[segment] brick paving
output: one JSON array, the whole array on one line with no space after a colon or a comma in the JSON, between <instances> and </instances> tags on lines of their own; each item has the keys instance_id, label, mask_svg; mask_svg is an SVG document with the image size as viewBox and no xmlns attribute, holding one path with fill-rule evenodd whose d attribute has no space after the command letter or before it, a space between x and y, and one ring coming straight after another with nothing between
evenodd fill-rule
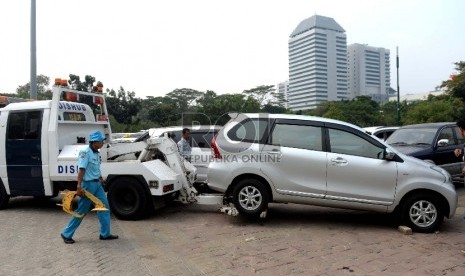
<instances>
[{"instance_id":1,"label":"brick paving","mask_svg":"<svg viewBox=\"0 0 465 276\"><path fill-rule=\"evenodd\" d=\"M0 211L0 275L229 275L465 275L465 257L460 251L465 249L465 224L463 217L465 210L465 188L458 188L460 198L456 216L446 220L438 233L405 235L397 231L397 226L390 216L371 213L288 204L272 204L267 219L260 221L251 221L241 217L231 217L218 213L215 206L189 206L173 205L142 221L120 221L113 218L112 231L121 237L115 241L98 241L98 220L94 213L85 219L75 236L76 244L65 245L58 235L70 217L54 205L57 201L40 202L27 198L12 199L9 209Z\"/></svg>"}]
</instances>

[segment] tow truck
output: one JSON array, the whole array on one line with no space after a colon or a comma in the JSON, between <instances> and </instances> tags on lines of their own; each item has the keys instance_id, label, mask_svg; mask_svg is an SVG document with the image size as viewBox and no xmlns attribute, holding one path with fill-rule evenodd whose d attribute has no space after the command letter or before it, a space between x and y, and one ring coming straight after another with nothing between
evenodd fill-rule
<instances>
[{"instance_id":1,"label":"tow truck","mask_svg":"<svg viewBox=\"0 0 465 276\"><path fill-rule=\"evenodd\" d=\"M88 133L97 130L103 131L108 142L100 151L102 176L105 180L105 188L112 213L120 219L139 219L149 210L156 210L164 206L166 202L176 200L186 204L206 204L223 205L224 196L220 194L199 194L193 185L195 181L195 167L181 157L174 141L167 136L134 143L112 143L110 122L104 94L101 86L88 92L75 90L64 79L55 79L52 100L11 103L0 110L0 209L6 208L10 198L18 196L55 197L60 191L77 189L77 163L79 151L88 145ZM234 207L222 206L221 211L233 215L238 214Z\"/></svg>"}]
</instances>

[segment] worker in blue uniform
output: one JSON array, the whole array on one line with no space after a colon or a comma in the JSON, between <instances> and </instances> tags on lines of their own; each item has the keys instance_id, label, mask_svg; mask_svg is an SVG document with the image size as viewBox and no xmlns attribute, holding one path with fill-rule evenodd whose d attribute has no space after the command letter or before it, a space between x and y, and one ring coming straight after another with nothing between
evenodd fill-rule
<instances>
[{"instance_id":1,"label":"worker in blue uniform","mask_svg":"<svg viewBox=\"0 0 465 276\"><path fill-rule=\"evenodd\" d=\"M92 201L84 196L84 189L92 194L104 203L105 207L109 209L109 205L104 191L102 187L103 179L101 175L100 164L101 162L98 149L103 148L105 137L101 131L94 131L89 136L89 146L80 151L78 159L78 170L77 189L76 194L81 196L78 205L78 207L75 212L81 215L90 212ZM118 235L112 235L110 231L110 210L105 211L98 211L97 214L100 224L100 240L109 240L118 239ZM63 241L68 244L71 244L75 242L72 238L76 230L81 223L83 218L78 218L73 216L61 234Z\"/></svg>"}]
</instances>

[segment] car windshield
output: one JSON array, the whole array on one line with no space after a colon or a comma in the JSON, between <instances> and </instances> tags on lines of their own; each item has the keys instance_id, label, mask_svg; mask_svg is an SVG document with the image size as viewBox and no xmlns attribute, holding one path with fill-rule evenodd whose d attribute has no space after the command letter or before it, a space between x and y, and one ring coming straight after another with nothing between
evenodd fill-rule
<instances>
[{"instance_id":1,"label":"car windshield","mask_svg":"<svg viewBox=\"0 0 465 276\"><path fill-rule=\"evenodd\" d=\"M435 137L437 130L432 128L402 128L395 131L385 142L391 145L429 145L433 144L433 141Z\"/></svg>"}]
</instances>

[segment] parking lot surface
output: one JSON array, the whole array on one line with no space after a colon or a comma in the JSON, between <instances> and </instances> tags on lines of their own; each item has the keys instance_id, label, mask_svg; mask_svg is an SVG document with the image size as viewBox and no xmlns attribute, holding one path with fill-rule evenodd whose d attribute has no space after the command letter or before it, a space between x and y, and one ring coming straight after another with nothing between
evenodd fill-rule
<instances>
[{"instance_id":1,"label":"parking lot surface","mask_svg":"<svg viewBox=\"0 0 465 276\"><path fill-rule=\"evenodd\" d=\"M439 232L432 234L421 234L405 235L398 231L396 222L390 215L288 204L271 204L266 220L253 221L240 217L230 217L220 213L212 206L184 206L176 204L160 210L156 214L141 221L128 221L112 220L112 232L120 236L120 240L108 241L99 241L99 225L95 213L86 217L74 237L77 243L70 245L64 244L59 234L70 217L56 206L58 199L44 201L27 198L15 198L10 201L10 208L0 211L0 275L253 275L461 275L465 275L465 256L461 252L465 247L465 188L458 188L459 206L454 218L445 220Z\"/></svg>"}]
</instances>

